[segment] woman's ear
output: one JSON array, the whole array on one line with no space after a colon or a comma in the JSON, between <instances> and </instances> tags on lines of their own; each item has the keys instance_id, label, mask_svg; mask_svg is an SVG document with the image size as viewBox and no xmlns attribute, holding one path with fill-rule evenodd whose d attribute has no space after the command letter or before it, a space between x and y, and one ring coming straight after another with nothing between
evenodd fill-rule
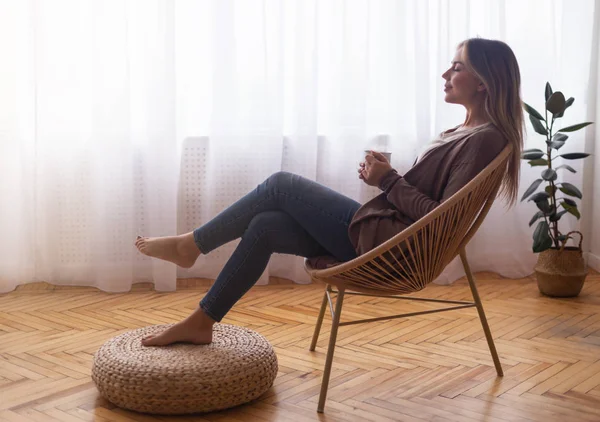
<instances>
[{"instance_id":1,"label":"woman's ear","mask_svg":"<svg viewBox=\"0 0 600 422\"><path fill-rule=\"evenodd\" d=\"M481 92L486 91L486 88L483 82L481 82L478 84L477 91Z\"/></svg>"}]
</instances>

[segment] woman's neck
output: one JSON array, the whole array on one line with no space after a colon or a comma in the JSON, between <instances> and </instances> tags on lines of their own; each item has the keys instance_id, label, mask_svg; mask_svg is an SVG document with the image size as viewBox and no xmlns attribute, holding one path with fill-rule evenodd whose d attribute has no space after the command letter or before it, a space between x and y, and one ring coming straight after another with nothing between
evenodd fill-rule
<instances>
[{"instance_id":1,"label":"woman's neck","mask_svg":"<svg viewBox=\"0 0 600 422\"><path fill-rule=\"evenodd\" d=\"M489 123L488 119L482 117L478 118L474 118L469 116L468 115L465 121L462 126L471 128L475 127Z\"/></svg>"},{"instance_id":2,"label":"woman's neck","mask_svg":"<svg viewBox=\"0 0 600 422\"><path fill-rule=\"evenodd\" d=\"M474 127L489 123L489 119L482 104L474 107L466 107L467 111L465 121L462 126L465 127Z\"/></svg>"}]
</instances>

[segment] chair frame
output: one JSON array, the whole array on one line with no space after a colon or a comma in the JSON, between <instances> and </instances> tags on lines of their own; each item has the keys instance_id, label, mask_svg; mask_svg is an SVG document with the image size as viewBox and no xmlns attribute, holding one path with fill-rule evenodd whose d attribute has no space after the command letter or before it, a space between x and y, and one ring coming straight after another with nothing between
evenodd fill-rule
<instances>
[{"instance_id":1,"label":"chair frame","mask_svg":"<svg viewBox=\"0 0 600 422\"><path fill-rule=\"evenodd\" d=\"M319 337L326 308L328 303L332 317L332 323L317 411L323 414L327 394L338 330L342 326L428 314L476 307L494 364L498 376L503 376L503 371L477 288L465 252L466 246L484 220L499 190L508 159L513 148L509 145L482 171L470 182L424 217L373 250L352 260L331 268L320 270L312 269L305 259L305 268L313 281L323 281L326 287L309 350L314 351ZM494 178L494 184L489 195L481 207L478 215L459 245L441 269L459 254L474 301L457 301L414 297L380 293L375 289L358 287L354 285L348 286L343 279L335 278L343 272L357 268L416 234L419 230L435 220L482 184L490 177ZM455 305L437 309L379 317L340 322L342 308L345 295L371 296L406 300L432 302ZM331 293L338 294L334 307ZM333 291L332 285L338 289Z\"/></svg>"}]
</instances>

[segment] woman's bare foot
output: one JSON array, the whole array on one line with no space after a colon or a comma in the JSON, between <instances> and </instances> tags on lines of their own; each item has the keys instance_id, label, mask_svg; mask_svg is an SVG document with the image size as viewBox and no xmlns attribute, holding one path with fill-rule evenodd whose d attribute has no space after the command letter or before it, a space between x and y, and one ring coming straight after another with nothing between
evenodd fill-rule
<instances>
[{"instance_id":1,"label":"woman's bare foot","mask_svg":"<svg viewBox=\"0 0 600 422\"><path fill-rule=\"evenodd\" d=\"M212 342L212 327L215 321L209 318L199 307L194 313L184 320L170 327L159 334L147 336L142 339L143 346L165 346L173 343L180 342L196 344L208 344Z\"/></svg>"},{"instance_id":2,"label":"woman's bare foot","mask_svg":"<svg viewBox=\"0 0 600 422\"><path fill-rule=\"evenodd\" d=\"M136 240L135 244L139 251L145 255L165 260L174 263L180 267L189 268L193 266L200 253L193 236L193 232L184 235L153 238L149 238L138 236Z\"/></svg>"}]
</instances>

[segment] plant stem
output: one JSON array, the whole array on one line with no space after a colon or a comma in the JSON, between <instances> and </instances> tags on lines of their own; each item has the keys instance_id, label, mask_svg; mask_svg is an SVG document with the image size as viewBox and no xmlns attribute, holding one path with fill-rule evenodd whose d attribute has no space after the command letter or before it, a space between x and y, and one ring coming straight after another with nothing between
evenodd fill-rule
<instances>
[{"instance_id":1,"label":"plant stem","mask_svg":"<svg viewBox=\"0 0 600 422\"><path fill-rule=\"evenodd\" d=\"M552 155L551 157L552 149L550 144L552 137L552 131L555 118L553 114L550 127L548 129L547 118L547 109L546 111L546 126L548 131L547 136L547 145L548 167L550 169L552 169ZM559 234L558 229L558 223L559 222L555 221L551 223L552 225L550 234L554 241L555 247L559 248L558 239ZM551 191L552 193L550 197L551 201L555 213L557 213L558 209L556 201L556 187L554 181L550 180L549 183L551 187ZM552 231L554 232L554 236L552 236Z\"/></svg>"},{"instance_id":2,"label":"plant stem","mask_svg":"<svg viewBox=\"0 0 600 422\"><path fill-rule=\"evenodd\" d=\"M549 234L552 240L555 245L558 245L558 241L556 237L554 236L553 235L551 229L549 233ZM552 224L544 214L544 218L547 224L550 226L550 224Z\"/></svg>"}]
</instances>

